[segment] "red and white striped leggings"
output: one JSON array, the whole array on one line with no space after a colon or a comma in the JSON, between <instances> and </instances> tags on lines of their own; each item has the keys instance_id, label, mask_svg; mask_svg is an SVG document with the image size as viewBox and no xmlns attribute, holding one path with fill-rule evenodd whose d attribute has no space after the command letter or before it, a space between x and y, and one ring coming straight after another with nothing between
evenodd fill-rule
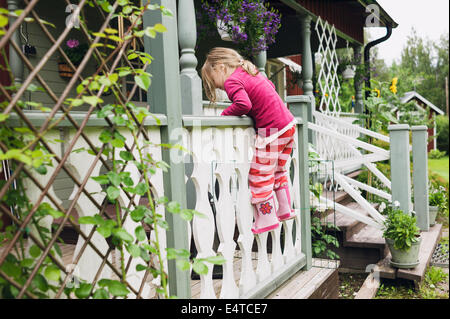
<instances>
[{"instance_id":1,"label":"red and white striped leggings","mask_svg":"<svg viewBox=\"0 0 450 319\"><path fill-rule=\"evenodd\" d=\"M251 202L255 204L265 201L271 197L273 191L288 183L288 173L285 167L286 162L292 151L294 143L295 126L293 126L264 148L257 149L256 147L249 173L249 185L252 197Z\"/></svg>"}]
</instances>

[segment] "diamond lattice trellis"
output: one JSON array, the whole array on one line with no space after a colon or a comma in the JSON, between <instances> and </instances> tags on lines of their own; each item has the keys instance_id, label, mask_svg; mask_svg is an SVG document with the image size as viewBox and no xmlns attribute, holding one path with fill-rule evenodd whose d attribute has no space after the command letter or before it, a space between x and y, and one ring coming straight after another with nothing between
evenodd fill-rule
<instances>
[{"instance_id":1,"label":"diamond lattice trellis","mask_svg":"<svg viewBox=\"0 0 450 319\"><path fill-rule=\"evenodd\" d=\"M319 41L319 45L317 53L321 56L320 63L320 68L317 83L320 89L320 100L319 107L320 111L326 114L339 117L341 110L339 99L340 84L338 78L337 71L339 64L338 58L336 52L337 37L335 27L319 17L316 22L315 29Z\"/></svg>"}]
</instances>

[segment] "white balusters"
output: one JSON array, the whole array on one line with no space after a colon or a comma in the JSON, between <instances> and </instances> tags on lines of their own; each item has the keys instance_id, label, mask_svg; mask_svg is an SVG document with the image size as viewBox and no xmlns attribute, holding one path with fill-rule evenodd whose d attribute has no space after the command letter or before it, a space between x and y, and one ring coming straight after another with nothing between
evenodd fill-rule
<instances>
[{"instance_id":1,"label":"white balusters","mask_svg":"<svg viewBox=\"0 0 450 319\"><path fill-rule=\"evenodd\" d=\"M238 242L241 254L241 273L239 283L240 294L243 295L256 285L257 279L252 263L252 248L254 240L254 236L251 231L253 216L253 209L250 200L251 194L249 188L247 187L250 164L248 160L248 155L249 141L253 140L254 130L250 129L245 130L237 127L234 131L235 143L236 165L237 177L239 185L239 191L237 195L236 215L239 233Z\"/></svg>"},{"instance_id":2,"label":"white balusters","mask_svg":"<svg viewBox=\"0 0 450 319\"><path fill-rule=\"evenodd\" d=\"M216 255L212 248L214 239L215 226L213 213L209 204L208 191L213 189L211 186L211 165L203 160L205 151L213 155L212 149L208 149L212 137L212 129L203 129L196 127L191 132L191 148L194 163L194 167L191 178L195 186L196 192L196 201L195 210L200 212L206 216L202 217L195 216L193 220L193 234L197 252L197 258L202 258ZM205 275L200 275L201 283L201 291L200 298L216 298L213 285L212 276L213 265L208 265L209 272ZM207 149L203 148L206 144Z\"/></svg>"},{"instance_id":3,"label":"white balusters","mask_svg":"<svg viewBox=\"0 0 450 319\"><path fill-rule=\"evenodd\" d=\"M217 167L214 174L219 184L220 195L216 207L217 213L216 217L218 233L220 241L218 252L227 260L223 267L223 277L220 298L237 298L239 292L234 279L233 267L234 255L236 244L233 239L235 224L235 210L233 204L234 200L230 191L230 181L234 172L233 128L225 128L225 129L215 129L214 147L218 156Z\"/></svg>"}]
</instances>

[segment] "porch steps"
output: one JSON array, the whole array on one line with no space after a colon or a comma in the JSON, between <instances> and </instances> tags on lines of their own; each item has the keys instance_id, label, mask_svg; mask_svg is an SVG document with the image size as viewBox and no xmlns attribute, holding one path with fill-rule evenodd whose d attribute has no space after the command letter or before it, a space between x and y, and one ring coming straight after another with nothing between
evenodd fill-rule
<instances>
[{"instance_id":1,"label":"porch steps","mask_svg":"<svg viewBox=\"0 0 450 319\"><path fill-rule=\"evenodd\" d=\"M387 256L378 262L374 269L374 274L378 273L381 278L394 279L400 278L413 281L416 286L424 279L425 273L427 268L430 264L433 253L440 239L442 230L442 224L436 224L430 228L428 232L421 232L421 243L419 253L419 264L413 269L398 269L390 266L391 255L389 252Z\"/></svg>"},{"instance_id":2,"label":"porch steps","mask_svg":"<svg viewBox=\"0 0 450 319\"><path fill-rule=\"evenodd\" d=\"M340 248L332 248L340 257L340 264L342 268L346 268L358 270L364 270L370 264L376 264L379 260L384 258L388 252L387 246L382 235L382 231L348 216L336 211L334 214L329 211L322 223L335 223L339 230L337 231L332 230L328 231L331 235L335 234L338 239ZM350 209L366 216L369 216L365 209L352 199L351 196L344 191L336 191L334 197L336 202ZM346 175L349 177L354 178L363 171L359 170ZM333 193L328 193L326 198L332 200ZM373 208L378 208L378 204L372 204Z\"/></svg>"}]
</instances>

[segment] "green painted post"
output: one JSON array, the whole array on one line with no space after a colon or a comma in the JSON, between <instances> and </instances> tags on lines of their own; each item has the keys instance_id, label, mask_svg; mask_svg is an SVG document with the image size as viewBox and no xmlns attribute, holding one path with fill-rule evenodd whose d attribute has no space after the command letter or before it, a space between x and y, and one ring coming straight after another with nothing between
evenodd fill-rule
<instances>
[{"instance_id":1,"label":"green painted post","mask_svg":"<svg viewBox=\"0 0 450 319\"><path fill-rule=\"evenodd\" d=\"M310 106L307 111L307 118L309 122L314 122L313 115L312 115L315 108L315 101L313 91L313 84L312 80L313 72L313 63L311 47L311 25L312 17L309 15L300 16L301 20L301 28L302 48L301 52L302 58L302 79L303 85L302 87L304 95L311 97L311 101ZM312 131L308 131L308 139L309 143L315 145L315 137Z\"/></svg>"},{"instance_id":2,"label":"green painted post","mask_svg":"<svg viewBox=\"0 0 450 319\"><path fill-rule=\"evenodd\" d=\"M196 115L203 115L202 96L202 85L201 80L196 69L198 61L195 55L195 46L197 38L197 33L194 0L184 0L179 2L178 15L178 23L179 43L181 51L180 64L181 69L180 76L181 87L182 105L183 114Z\"/></svg>"},{"instance_id":3,"label":"green painted post","mask_svg":"<svg viewBox=\"0 0 450 319\"><path fill-rule=\"evenodd\" d=\"M261 51L255 58L255 63L258 69L261 73L267 77L267 75L265 71L265 69L267 61L267 52L265 51Z\"/></svg>"},{"instance_id":4,"label":"green painted post","mask_svg":"<svg viewBox=\"0 0 450 319\"><path fill-rule=\"evenodd\" d=\"M363 114L364 105L364 101L362 87L363 82L362 78L362 74L356 72L354 80L355 100L355 108L354 110L355 114L359 114L359 115ZM359 57L358 65L362 63L361 59L362 55L361 52L362 48L361 46L356 46L353 48L354 52L354 58L356 61Z\"/></svg>"},{"instance_id":5,"label":"green painted post","mask_svg":"<svg viewBox=\"0 0 450 319\"><path fill-rule=\"evenodd\" d=\"M24 70L23 63L21 59L11 44L9 47L9 62L14 79L13 85L18 85L23 82L23 78ZM13 12L20 9L19 4L20 1L16 0L8 0L7 3L9 12ZM22 46L21 39L19 33L19 28L12 34L11 41L15 42L20 49ZM10 14L9 19L9 25L11 25L15 22L16 18Z\"/></svg>"},{"instance_id":6,"label":"green painted post","mask_svg":"<svg viewBox=\"0 0 450 319\"><path fill-rule=\"evenodd\" d=\"M296 117L301 117L304 123L298 126L298 141L299 175L300 186L301 222L301 235L302 251L305 255L306 259L306 270L309 270L312 266L311 226L310 215L310 209L309 170L309 159L308 155L309 151L308 138L308 122L306 121L311 103L311 98L307 96L288 96L285 102L289 103L292 114Z\"/></svg>"},{"instance_id":7,"label":"green painted post","mask_svg":"<svg viewBox=\"0 0 450 319\"><path fill-rule=\"evenodd\" d=\"M412 126L412 142L413 164L413 174L414 196L414 208L417 218L417 224L420 229L424 231L429 231L429 214L428 181L428 170L427 147L427 143L428 135L427 126L422 125L420 126Z\"/></svg>"},{"instance_id":8,"label":"green painted post","mask_svg":"<svg viewBox=\"0 0 450 319\"><path fill-rule=\"evenodd\" d=\"M167 115L167 126L161 127L161 143L182 144L182 137L181 133L182 125L181 100L177 27L176 14L176 0L152 0L152 4L162 5L173 12L174 17L163 16L160 11L150 10L143 15L143 27L152 26L157 23L161 23L169 30L154 39L144 38L145 51L155 58L149 69L154 79L147 95L152 113L161 113ZM177 154L179 159L183 157L174 150L162 148L162 159L170 165L170 169L163 174L164 192L166 197L179 203L182 207L186 207L185 170L183 160L176 160ZM188 226L186 222L178 216L166 211L166 219L170 229L166 232L167 242L167 247L189 250ZM191 292L189 271L182 271L176 267L176 260L168 260L169 286L170 294L182 298L191 298Z\"/></svg>"},{"instance_id":9,"label":"green painted post","mask_svg":"<svg viewBox=\"0 0 450 319\"><path fill-rule=\"evenodd\" d=\"M409 145L409 125L405 124L399 124L395 125L390 125L388 128L390 135L390 154L392 201L397 201L400 203L400 207L405 213L409 213L412 209L411 196L410 158Z\"/></svg>"}]
</instances>

